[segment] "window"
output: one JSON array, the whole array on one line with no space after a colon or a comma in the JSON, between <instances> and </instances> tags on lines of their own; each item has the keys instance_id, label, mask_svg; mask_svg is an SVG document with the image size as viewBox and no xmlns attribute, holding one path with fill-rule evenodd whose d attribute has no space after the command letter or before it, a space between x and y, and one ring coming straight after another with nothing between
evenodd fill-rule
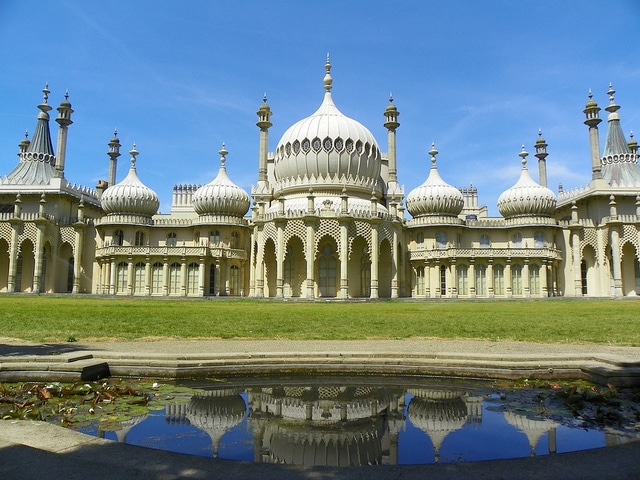
<instances>
[{"instance_id":1,"label":"window","mask_svg":"<svg viewBox=\"0 0 640 480\"><path fill-rule=\"evenodd\" d=\"M137 262L134 267L134 294L143 294L146 285L145 264L141 262Z\"/></svg>"},{"instance_id":2,"label":"window","mask_svg":"<svg viewBox=\"0 0 640 480\"><path fill-rule=\"evenodd\" d=\"M239 287L240 271L238 265L232 265L230 268L230 274L229 285L230 289L229 294L234 296L239 295L239 291L240 291Z\"/></svg>"},{"instance_id":3,"label":"window","mask_svg":"<svg viewBox=\"0 0 640 480\"><path fill-rule=\"evenodd\" d=\"M522 265L513 265L511 269L511 275L512 279L511 283L512 289L512 295L523 295L522 274Z\"/></svg>"},{"instance_id":4,"label":"window","mask_svg":"<svg viewBox=\"0 0 640 480\"><path fill-rule=\"evenodd\" d=\"M516 248L522 248L522 235L519 233L517 233L513 235L512 239L513 247Z\"/></svg>"},{"instance_id":5,"label":"window","mask_svg":"<svg viewBox=\"0 0 640 480\"><path fill-rule=\"evenodd\" d=\"M480 248L490 248L490 240L488 235L484 234L482 234L480 238Z\"/></svg>"},{"instance_id":6,"label":"window","mask_svg":"<svg viewBox=\"0 0 640 480\"><path fill-rule=\"evenodd\" d=\"M537 265L531 265L529 269L529 279L530 295L540 295L541 292L540 287L540 267Z\"/></svg>"},{"instance_id":7,"label":"window","mask_svg":"<svg viewBox=\"0 0 640 480\"><path fill-rule=\"evenodd\" d=\"M336 280L337 264L335 247L330 244L326 244L322 247L319 262L319 292L321 297L336 297Z\"/></svg>"},{"instance_id":8,"label":"window","mask_svg":"<svg viewBox=\"0 0 640 480\"><path fill-rule=\"evenodd\" d=\"M113 235L112 242L113 245L117 246L121 246L123 245L123 241L124 235L122 230L116 230Z\"/></svg>"},{"instance_id":9,"label":"window","mask_svg":"<svg viewBox=\"0 0 640 480\"><path fill-rule=\"evenodd\" d=\"M447 246L447 241L446 234L443 232L439 231L437 232L436 233L436 248L439 249L445 249Z\"/></svg>"},{"instance_id":10,"label":"window","mask_svg":"<svg viewBox=\"0 0 640 480\"><path fill-rule=\"evenodd\" d=\"M446 266L442 265L441 264L440 271L440 295L442 296L446 296L446 290L447 286L446 281L446 275L447 271L446 270Z\"/></svg>"},{"instance_id":11,"label":"window","mask_svg":"<svg viewBox=\"0 0 640 480\"><path fill-rule=\"evenodd\" d=\"M187 295L194 295L198 293L199 264L195 263L190 263L187 268Z\"/></svg>"},{"instance_id":12,"label":"window","mask_svg":"<svg viewBox=\"0 0 640 480\"><path fill-rule=\"evenodd\" d=\"M418 232L416 236L416 244L417 242L418 249L422 249L424 246L424 235L422 232Z\"/></svg>"},{"instance_id":13,"label":"window","mask_svg":"<svg viewBox=\"0 0 640 480\"><path fill-rule=\"evenodd\" d=\"M220 232L217 230L215 230L210 232L210 243L214 245L215 245L219 244L220 240Z\"/></svg>"},{"instance_id":14,"label":"window","mask_svg":"<svg viewBox=\"0 0 640 480\"><path fill-rule=\"evenodd\" d=\"M145 233L142 231L136 231L135 236L135 246L144 246L145 242Z\"/></svg>"},{"instance_id":15,"label":"window","mask_svg":"<svg viewBox=\"0 0 640 480\"><path fill-rule=\"evenodd\" d=\"M215 295L215 289L216 269L216 265L212 264L209 268L209 295Z\"/></svg>"},{"instance_id":16,"label":"window","mask_svg":"<svg viewBox=\"0 0 640 480\"><path fill-rule=\"evenodd\" d=\"M152 265L151 294L161 294L163 290L163 263L157 262Z\"/></svg>"},{"instance_id":17,"label":"window","mask_svg":"<svg viewBox=\"0 0 640 480\"><path fill-rule=\"evenodd\" d=\"M505 293L504 280L504 265L495 265L493 270L494 290L494 294L502 297Z\"/></svg>"},{"instance_id":18,"label":"window","mask_svg":"<svg viewBox=\"0 0 640 480\"><path fill-rule=\"evenodd\" d=\"M457 287L459 295L465 295L465 296L469 294L468 287L468 267L465 265L459 265L457 268L457 277L458 283Z\"/></svg>"},{"instance_id":19,"label":"window","mask_svg":"<svg viewBox=\"0 0 640 480\"><path fill-rule=\"evenodd\" d=\"M362 254L361 261L361 273L360 277L361 285L361 297L370 297L371 293L371 262L369 258L368 250L364 249Z\"/></svg>"},{"instance_id":20,"label":"window","mask_svg":"<svg viewBox=\"0 0 640 480\"><path fill-rule=\"evenodd\" d=\"M169 294L175 295L181 293L181 265L176 262L170 265L169 270Z\"/></svg>"},{"instance_id":21,"label":"window","mask_svg":"<svg viewBox=\"0 0 640 480\"><path fill-rule=\"evenodd\" d=\"M534 233L534 247L537 248L543 248L544 246L544 237L542 233L538 231Z\"/></svg>"},{"instance_id":22,"label":"window","mask_svg":"<svg viewBox=\"0 0 640 480\"><path fill-rule=\"evenodd\" d=\"M422 265L416 269L416 294L419 296L425 294L425 269Z\"/></svg>"},{"instance_id":23,"label":"window","mask_svg":"<svg viewBox=\"0 0 640 480\"><path fill-rule=\"evenodd\" d=\"M72 292L73 290L74 276L74 256L69 259L67 274L67 284L66 288L67 288L66 292ZM19 288L21 284L16 281L17 288ZM23 259L20 255L19 260ZM21 272L21 264L20 267L19 271Z\"/></svg>"},{"instance_id":24,"label":"window","mask_svg":"<svg viewBox=\"0 0 640 480\"><path fill-rule=\"evenodd\" d=\"M583 259L581 262L581 287L582 295L587 295L588 290L587 287L587 267L586 263Z\"/></svg>"},{"instance_id":25,"label":"window","mask_svg":"<svg viewBox=\"0 0 640 480\"><path fill-rule=\"evenodd\" d=\"M287 249L286 254L283 265L284 275L285 296L290 296L295 275L295 261L293 255L293 251L290 245Z\"/></svg>"},{"instance_id":26,"label":"window","mask_svg":"<svg viewBox=\"0 0 640 480\"><path fill-rule=\"evenodd\" d=\"M168 233L166 245L169 247L175 247L177 244L177 236L175 232Z\"/></svg>"},{"instance_id":27,"label":"window","mask_svg":"<svg viewBox=\"0 0 640 480\"><path fill-rule=\"evenodd\" d=\"M235 231L234 230L231 234L231 248L236 249L240 248L240 237L239 232Z\"/></svg>"},{"instance_id":28,"label":"window","mask_svg":"<svg viewBox=\"0 0 640 480\"><path fill-rule=\"evenodd\" d=\"M116 293L126 293L127 288L128 268L128 264L125 262L119 262L116 267Z\"/></svg>"},{"instance_id":29,"label":"window","mask_svg":"<svg viewBox=\"0 0 640 480\"><path fill-rule=\"evenodd\" d=\"M486 265L477 265L475 270L476 296L487 296L486 279Z\"/></svg>"}]
</instances>

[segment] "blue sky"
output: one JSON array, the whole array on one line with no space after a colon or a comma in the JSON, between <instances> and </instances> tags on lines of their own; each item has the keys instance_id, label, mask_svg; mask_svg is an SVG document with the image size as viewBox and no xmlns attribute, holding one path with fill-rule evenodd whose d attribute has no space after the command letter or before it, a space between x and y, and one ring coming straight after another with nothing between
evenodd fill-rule
<instances>
[{"instance_id":1,"label":"blue sky","mask_svg":"<svg viewBox=\"0 0 640 480\"><path fill-rule=\"evenodd\" d=\"M123 146L118 168L118 182L127 174L130 147L135 141L139 153L137 166L140 179L160 195L162 213L169 210L174 183L204 184L215 178L222 141L228 148L227 167L230 179L248 191L257 178L258 148L257 110L266 91L273 114L268 146L271 152L288 126L313 113L322 101L325 56L331 54L334 102L343 113L361 122L374 134L383 152L387 150L383 113L391 91L400 114L398 133L398 176L407 194L426 179L430 165L427 153L433 141L439 151L438 168L443 179L454 186L478 186L480 201L495 215L498 195L517 181L520 168L519 148L525 144L533 177L538 179L534 145L540 127L549 146L547 163L549 186L555 193L559 182L567 189L588 183L590 176L589 143L582 111L590 88L602 109L608 104L607 87L612 81L625 134L634 129L640 134L640 4L637 0L439 1L414 0L382 1L223 1L99 0L69 1L0 0L0 174L5 175L17 164L18 144L26 130L33 131L45 81L50 87L49 103L56 108L67 90L75 112L69 134L65 173L68 181L91 187L108 176L107 144L116 127ZM604 143L607 114L603 110L600 140Z\"/></svg>"}]
</instances>

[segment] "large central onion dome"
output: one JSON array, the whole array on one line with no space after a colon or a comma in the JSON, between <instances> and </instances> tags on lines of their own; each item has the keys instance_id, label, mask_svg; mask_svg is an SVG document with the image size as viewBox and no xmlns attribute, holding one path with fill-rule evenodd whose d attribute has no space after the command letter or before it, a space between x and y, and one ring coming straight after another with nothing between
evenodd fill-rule
<instances>
[{"instance_id":1,"label":"large central onion dome","mask_svg":"<svg viewBox=\"0 0 640 480\"><path fill-rule=\"evenodd\" d=\"M202 186L195 191L192 197L192 204L196 212L200 215L218 215L238 217L243 217L249 208L250 202L248 194L241 188L233 183L229 178L226 171L225 163L228 152L223 144L222 148L219 152L221 165L217 175L210 183Z\"/></svg>"},{"instance_id":2,"label":"large central onion dome","mask_svg":"<svg viewBox=\"0 0 640 480\"><path fill-rule=\"evenodd\" d=\"M522 216L550 216L554 213L556 206L556 197L550 189L535 182L530 175L526 165L526 158L528 154L524 149L524 144L522 150L519 154L521 158L522 166L521 174L519 180L510 188L502 193L498 199L497 206L500 213L503 217L508 218Z\"/></svg>"},{"instance_id":3,"label":"large central onion dome","mask_svg":"<svg viewBox=\"0 0 640 480\"><path fill-rule=\"evenodd\" d=\"M133 149L129 152L131 156L131 166L127 175L121 182L107 188L101 196L101 204L104 211L109 215L124 215L130 217L131 221L144 223L150 221L151 217L157 213L159 206L159 197L152 189L144 185L138 177L135 165L138 153L134 144Z\"/></svg>"},{"instance_id":4,"label":"large central onion dome","mask_svg":"<svg viewBox=\"0 0 640 480\"><path fill-rule=\"evenodd\" d=\"M369 130L358 122L342 114L333 103L331 92L332 79L330 75L331 64L327 58L324 82L325 93L324 100L316 112L292 125L283 135L276 148L274 163L275 167L276 189L288 191L307 191L311 185L315 189L320 186L341 188L346 185L350 190L354 187L369 195L373 190L380 191L379 181L381 166L381 154L375 139Z\"/></svg>"},{"instance_id":5,"label":"large central onion dome","mask_svg":"<svg viewBox=\"0 0 640 480\"><path fill-rule=\"evenodd\" d=\"M409 212L414 218L429 215L435 215L458 216L464 207L464 199L460 190L446 183L439 175L436 165L436 156L438 152L432 143L432 149L428 152L431 157L432 165L428 177L425 182L410 192L406 199L406 205Z\"/></svg>"}]
</instances>

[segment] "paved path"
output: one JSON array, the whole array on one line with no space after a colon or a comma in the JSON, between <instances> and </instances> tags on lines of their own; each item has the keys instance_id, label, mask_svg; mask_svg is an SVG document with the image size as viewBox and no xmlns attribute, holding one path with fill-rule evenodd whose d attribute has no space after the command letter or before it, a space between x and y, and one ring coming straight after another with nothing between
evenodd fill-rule
<instances>
[{"instance_id":1,"label":"paved path","mask_svg":"<svg viewBox=\"0 0 640 480\"><path fill-rule=\"evenodd\" d=\"M277 341L212 340L65 344L31 344L0 338L0 375L21 370L26 373L55 375L57 369L87 362L105 361L110 367L136 369L147 372L165 366L167 372L185 371L203 363L234 368L253 362L270 362L279 367L301 359L321 365L353 366L370 362L390 368L442 369L454 365L456 369L494 370L514 373L556 371L588 372L607 375L619 380L637 382L640 362L640 348L581 345L545 345L529 343L425 340L351 341ZM367 467L355 469L308 468L280 465L249 464L181 455L125 445L84 435L40 422L3 421L0 425L0 478L7 480L50 478L106 480L136 478L176 479L180 478L305 479L394 479L403 480L459 478L496 479L600 479L605 478L640 479L640 442L597 450L514 460L446 465Z\"/></svg>"}]
</instances>

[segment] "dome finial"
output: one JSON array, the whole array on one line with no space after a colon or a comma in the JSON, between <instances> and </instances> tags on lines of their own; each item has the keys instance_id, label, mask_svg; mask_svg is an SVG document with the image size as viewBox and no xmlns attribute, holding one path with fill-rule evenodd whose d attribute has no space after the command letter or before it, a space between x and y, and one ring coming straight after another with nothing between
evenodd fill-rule
<instances>
[{"instance_id":1,"label":"dome finial","mask_svg":"<svg viewBox=\"0 0 640 480\"><path fill-rule=\"evenodd\" d=\"M330 74L331 66L329 53L327 53L325 68L326 72L324 79L324 87L327 92L330 92L332 87L332 78Z\"/></svg>"},{"instance_id":2,"label":"dome finial","mask_svg":"<svg viewBox=\"0 0 640 480\"><path fill-rule=\"evenodd\" d=\"M129 151L129 153L131 156L131 166L134 167L136 162L136 157L139 153L136 148L136 144L134 143L132 148L133 149Z\"/></svg>"},{"instance_id":3,"label":"dome finial","mask_svg":"<svg viewBox=\"0 0 640 480\"><path fill-rule=\"evenodd\" d=\"M225 168L226 156L229 152L227 151L225 147L225 143L223 141L221 151L220 149L218 153L221 155L220 161L221 163L221 167Z\"/></svg>"},{"instance_id":4,"label":"dome finial","mask_svg":"<svg viewBox=\"0 0 640 480\"><path fill-rule=\"evenodd\" d=\"M612 83L609 83L609 89L607 93L609 95L609 99L610 103L605 109L607 111L611 113L615 113L620 108L615 102L615 97L614 99L615 91L612 86ZM614 116L615 117L610 117L610 119L614 118L618 118Z\"/></svg>"},{"instance_id":5,"label":"dome finial","mask_svg":"<svg viewBox=\"0 0 640 480\"><path fill-rule=\"evenodd\" d=\"M431 157L432 168L435 168L436 161L437 161L436 157L439 152L435 148L435 142L432 142L431 149L428 153Z\"/></svg>"},{"instance_id":6,"label":"dome finial","mask_svg":"<svg viewBox=\"0 0 640 480\"><path fill-rule=\"evenodd\" d=\"M43 93L43 101L38 107L41 111L45 113L51 110L53 108L52 107L48 105L48 98L50 91L48 86L48 82L46 82L44 87L42 91Z\"/></svg>"},{"instance_id":7,"label":"dome finial","mask_svg":"<svg viewBox=\"0 0 640 480\"><path fill-rule=\"evenodd\" d=\"M525 151L525 148L524 143L521 147L521 151L519 154L519 155L521 158L521 162L523 166L523 168L526 168L526 164L527 162L526 157L528 156L528 152Z\"/></svg>"},{"instance_id":8,"label":"dome finial","mask_svg":"<svg viewBox=\"0 0 640 480\"><path fill-rule=\"evenodd\" d=\"M268 93L264 92L263 97L263 103L266 104L267 102L267 94Z\"/></svg>"},{"instance_id":9,"label":"dome finial","mask_svg":"<svg viewBox=\"0 0 640 480\"><path fill-rule=\"evenodd\" d=\"M390 91L389 98L389 102L392 103L393 103L393 96L391 92Z\"/></svg>"}]
</instances>

